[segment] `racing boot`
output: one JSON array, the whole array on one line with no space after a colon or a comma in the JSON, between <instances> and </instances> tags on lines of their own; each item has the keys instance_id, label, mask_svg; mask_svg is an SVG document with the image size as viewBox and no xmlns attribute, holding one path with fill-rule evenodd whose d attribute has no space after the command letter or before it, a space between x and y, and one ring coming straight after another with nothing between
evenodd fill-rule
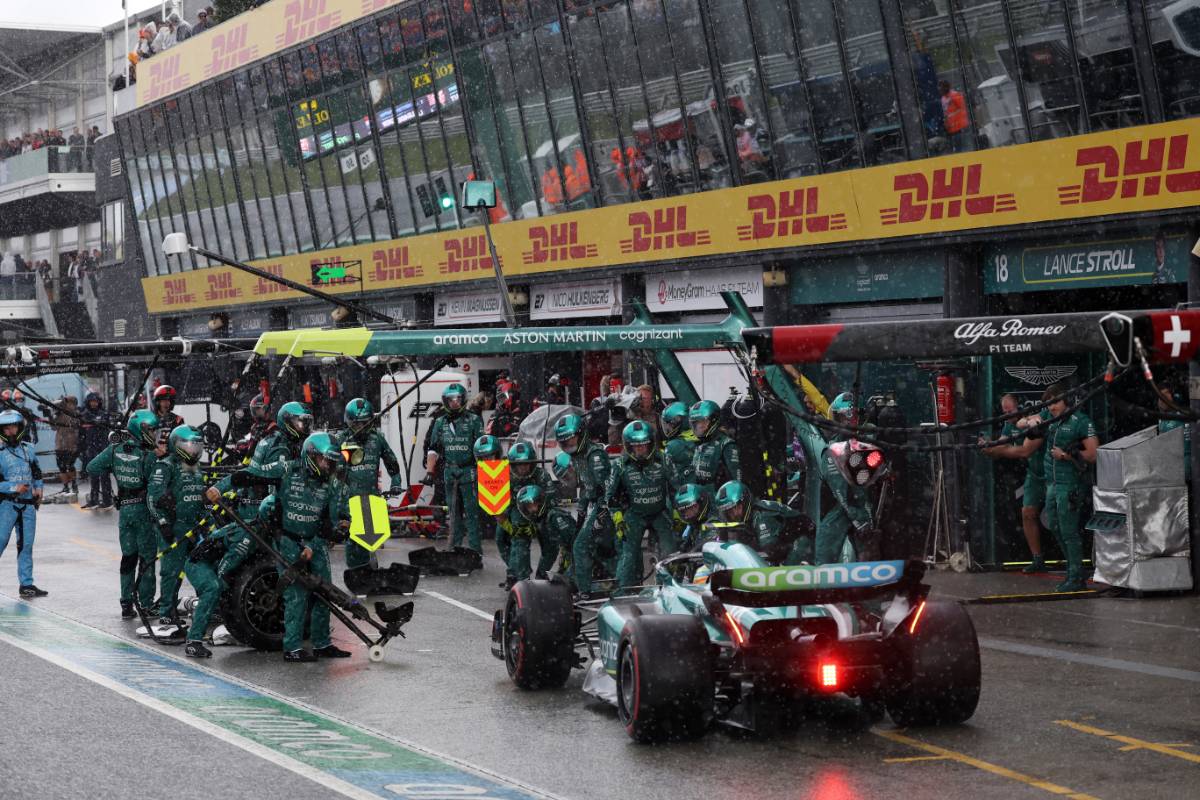
<instances>
[{"instance_id":1,"label":"racing boot","mask_svg":"<svg viewBox=\"0 0 1200 800\"><path fill-rule=\"evenodd\" d=\"M303 663L314 662L318 659L316 655L305 650L301 649L283 653L283 661L291 663Z\"/></svg>"},{"instance_id":2,"label":"racing boot","mask_svg":"<svg viewBox=\"0 0 1200 800\"><path fill-rule=\"evenodd\" d=\"M1083 578L1082 551L1082 542L1078 536L1072 537L1062 536L1067 563L1066 579L1055 587L1055 593L1075 592L1087 590L1086 582Z\"/></svg>"},{"instance_id":3,"label":"racing boot","mask_svg":"<svg viewBox=\"0 0 1200 800\"><path fill-rule=\"evenodd\" d=\"M121 619L131 619L137 616L136 612L131 601L121 601Z\"/></svg>"},{"instance_id":4,"label":"racing boot","mask_svg":"<svg viewBox=\"0 0 1200 800\"><path fill-rule=\"evenodd\" d=\"M332 643L324 647L320 648L314 650L314 655L318 658L349 658L352 654L348 651L339 648Z\"/></svg>"},{"instance_id":5,"label":"racing boot","mask_svg":"<svg viewBox=\"0 0 1200 800\"><path fill-rule=\"evenodd\" d=\"M212 653L201 641L191 640L186 643L184 652L187 656L197 658L211 658Z\"/></svg>"},{"instance_id":6,"label":"racing boot","mask_svg":"<svg viewBox=\"0 0 1200 800\"><path fill-rule=\"evenodd\" d=\"M1043 556L1039 554L1032 556L1031 563L1021 570L1022 574L1034 574L1044 572L1046 571L1046 564Z\"/></svg>"}]
</instances>

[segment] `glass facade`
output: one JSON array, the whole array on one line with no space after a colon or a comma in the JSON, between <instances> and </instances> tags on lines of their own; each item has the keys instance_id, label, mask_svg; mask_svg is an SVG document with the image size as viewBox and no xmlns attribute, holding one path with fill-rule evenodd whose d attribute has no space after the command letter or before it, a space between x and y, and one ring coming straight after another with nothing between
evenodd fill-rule
<instances>
[{"instance_id":1,"label":"glass facade","mask_svg":"<svg viewBox=\"0 0 1200 800\"><path fill-rule=\"evenodd\" d=\"M184 231L194 243L243 259L258 259L476 225L480 220L457 209L457 186L471 177L496 181L501 203L490 215L498 222L1073 135L1200 115L1200 46L1170 0L629 0L425 0L406 4L118 119L132 206L149 275L206 266L203 259L166 263L158 247L165 232Z\"/></svg>"}]
</instances>

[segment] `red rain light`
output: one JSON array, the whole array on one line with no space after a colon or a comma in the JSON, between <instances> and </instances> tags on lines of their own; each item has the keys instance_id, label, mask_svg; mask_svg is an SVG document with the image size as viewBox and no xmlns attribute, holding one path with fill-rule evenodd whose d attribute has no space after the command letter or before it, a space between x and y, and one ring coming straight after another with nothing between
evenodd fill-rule
<instances>
[{"instance_id":1,"label":"red rain light","mask_svg":"<svg viewBox=\"0 0 1200 800\"><path fill-rule=\"evenodd\" d=\"M739 625L727 609L725 615L726 621L731 633L739 647L745 643L745 637Z\"/></svg>"},{"instance_id":2,"label":"red rain light","mask_svg":"<svg viewBox=\"0 0 1200 800\"><path fill-rule=\"evenodd\" d=\"M914 634L926 604L926 601L922 601L920 605L917 607L916 611L913 615L909 627L910 634Z\"/></svg>"},{"instance_id":3,"label":"red rain light","mask_svg":"<svg viewBox=\"0 0 1200 800\"><path fill-rule=\"evenodd\" d=\"M867 464L870 468L874 469L880 466L883 461L883 453L877 450L874 450L869 453L866 458Z\"/></svg>"},{"instance_id":4,"label":"red rain light","mask_svg":"<svg viewBox=\"0 0 1200 800\"><path fill-rule=\"evenodd\" d=\"M836 689L839 684L839 678L838 667L836 663L821 663L819 670L819 681L821 688L828 689Z\"/></svg>"}]
</instances>

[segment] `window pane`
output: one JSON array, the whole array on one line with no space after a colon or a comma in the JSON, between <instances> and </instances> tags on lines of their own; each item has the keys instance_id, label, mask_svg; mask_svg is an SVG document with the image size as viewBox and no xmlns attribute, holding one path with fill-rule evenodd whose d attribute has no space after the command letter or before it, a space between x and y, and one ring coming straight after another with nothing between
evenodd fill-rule
<instances>
[{"instance_id":1,"label":"window pane","mask_svg":"<svg viewBox=\"0 0 1200 800\"><path fill-rule=\"evenodd\" d=\"M1021 110L1020 98L1015 80L1015 72L1010 71L1011 62L1002 61L999 53L1009 51L1008 31L1001 4L995 0L953 0L956 9L956 23L964 66L968 98L978 130L977 140L980 147L993 147L1028 142L1030 139Z\"/></svg>"},{"instance_id":2,"label":"window pane","mask_svg":"<svg viewBox=\"0 0 1200 800\"><path fill-rule=\"evenodd\" d=\"M549 175L550 179L543 184L543 196L548 188L561 187L557 203L547 203L547 211L570 211L593 207L592 183L575 106L574 92L570 79L570 65L567 58L565 43L557 22L537 28L533 36L536 40L549 103L550 118L557 141L558 163L554 162L552 157L542 158L543 164L534 164L542 175Z\"/></svg>"},{"instance_id":3,"label":"window pane","mask_svg":"<svg viewBox=\"0 0 1200 800\"><path fill-rule=\"evenodd\" d=\"M140 238L146 272L151 275L157 273L157 256L151 245L152 238L148 213L149 206L153 201L150 192L149 181L140 134L137 117L130 117L117 125L129 173L134 218L137 226L137 233Z\"/></svg>"},{"instance_id":4,"label":"window pane","mask_svg":"<svg viewBox=\"0 0 1200 800\"><path fill-rule=\"evenodd\" d=\"M913 74L929 153L934 156L949 151L971 150L987 141L977 141L972 132L970 116L966 103L968 89L963 78L948 0L902 0L901 5Z\"/></svg>"},{"instance_id":5,"label":"window pane","mask_svg":"<svg viewBox=\"0 0 1200 800\"><path fill-rule=\"evenodd\" d=\"M881 14L877 3L852 0L839 0L845 43L846 59L855 90L863 132L863 150L866 164L893 163L907 159L907 152L898 116L898 107L890 57L884 38Z\"/></svg>"},{"instance_id":6,"label":"window pane","mask_svg":"<svg viewBox=\"0 0 1200 800\"><path fill-rule=\"evenodd\" d=\"M1009 0L1009 11L1019 55L1014 59L1009 48L1001 48L1001 55L1011 75L1014 63L1024 83L1034 141L1079 134L1087 131L1082 107L1061 5L1040 0Z\"/></svg>"},{"instance_id":7,"label":"window pane","mask_svg":"<svg viewBox=\"0 0 1200 800\"><path fill-rule=\"evenodd\" d=\"M857 143L858 135L853 110L848 102L849 90L842 70L837 41L837 32L831 0L795 0L795 10L801 26L801 56L808 82L808 86L818 137L818 151L826 171L842 170L862 166Z\"/></svg>"},{"instance_id":8,"label":"window pane","mask_svg":"<svg viewBox=\"0 0 1200 800\"><path fill-rule=\"evenodd\" d=\"M290 102L284 90L284 73L279 62L272 59L264 65L266 95L264 109L268 115L260 125L262 132L265 151L269 154L273 152L279 154L272 167L273 174L279 175L295 227L284 226L284 252L309 251L313 249L312 227L300 171L301 155L296 138L295 122L290 112Z\"/></svg>"},{"instance_id":9,"label":"window pane","mask_svg":"<svg viewBox=\"0 0 1200 800\"><path fill-rule=\"evenodd\" d=\"M1123 0L1090 0L1083 2L1066 4L1071 22L1087 112L1091 130L1103 130L1142 124L1145 120L1142 97L1135 65L1127 3Z\"/></svg>"},{"instance_id":10,"label":"window pane","mask_svg":"<svg viewBox=\"0 0 1200 800\"><path fill-rule=\"evenodd\" d=\"M402 60L403 50L402 31L399 19L393 16L381 19L378 31L373 25L364 26L357 31L367 73L372 117L380 143L380 147L388 182L388 190L397 226L396 235L404 236L416 231L414 214L415 200L408 178L409 168L407 156L400 143L399 132L403 120L408 118L411 106L396 95L385 67L387 59Z\"/></svg>"},{"instance_id":11,"label":"window pane","mask_svg":"<svg viewBox=\"0 0 1200 800\"><path fill-rule=\"evenodd\" d=\"M183 145L191 157L192 181L202 232L201 241L211 242L214 249L219 249L226 240L220 236L228 223L218 224L216 214L217 205L214 199L220 200L220 184L217 174L217 164L208 132L209 126L207 115L202 113L204 106L199 92L193 92L180 98L181 108L190 110L184 112L191 121L190 136ZM210 266L210 260L197 257L198 266Z\"/></svg>"},{"instance_id":12,"label":"window pane","mask_svg":"<svg viewBox=\"0 0 1200 800\"><path fill-rule=\"evenodd\" d=\"M758 48L768 95L766 99L766 119L771 138L770 156L778 178L789 178L814 174L819 168L806 92L796 58L796 46L788 7L783 4L754 4L750 21Z\"/></svg>"},{"instance_id":13,"label":"window pane","mask_svg":"<svg viewBox=\"0 0 1200 800\"><path fill-rule=\"evenodd\" d=\"M224 128L220 108L219 87L210 84L193 100L198 114L202 108L208 117L210 126L206 144L212 158L209 186L215 201L218 237L238 259L249 257L234 178L231 148Z\"/></svg>"},{"instance_id":14,"label":"window pane","mask_svg":"<svg viewBox=\"0 0 1200 800\"><path fill-rule=\"evenodd\" d=\"M613 167L619 189L626 193L629 200L647 199L665 194L663 176L654 173L647 163L647 155L653 156L654 147L647 102L648 88L642 77L646 67L642 62L639 38L643 33L634 29L629 10L624 2L596 7L595 15L599 23L603 60L615 89L619 131L624 142L624 152L616 152L610 147L606 153L596 153L596 163ZM655 98L662 98L664 103L678 110L678 96L673 72L664 74L655 87ZM649 34L654 28L650 25L643 30ZM656 2L652 8L660 8Z\"/></svg>"},{"instance_id":15,"label":"window pane","mask_svg":"<svg viewBox=\"0 0 1200 800\"><path fill-rule=\"evenodd\" d=\"M711 20L724 80L727 88L725 101L731 129L725 135L733 141L736 164L742 184L773 180L775 173L771 158L771 133L759 82L752 40L743 0L709 0Z\"/></svg>"},{"instance_id":16,"label":"window pane","mask_svg":"<svg viewBox=\"0 0 1200 800\"><path fill-rule=\"evenodd\" d=\"M539 216L540 185L536 184L530 166L528 153L533 137L526 137L527 132L522 125L522 111L505 41L494 41L483 46L484 62L487 68L489 83L492 87L497 106L496 113L506 166L512 184L510 213L516 218L529 218Z\"/></svg>"},{"instance_id":17,"label":"window pane","mask_svg":"<svg viewBox=\"0 0 1200 800\"><path fill-rule=\"evenodd\" d=\"M1158 82L1166 118L1177 119L1200 115L1200 12L1175 9L1178 16L1168 20L1163 13L1163 8L1176 5L1175 0L1144 0L1148 20ZM1181 42L1187 43L1188 51L1179 46Z\"/></svg>"}]
</instances>

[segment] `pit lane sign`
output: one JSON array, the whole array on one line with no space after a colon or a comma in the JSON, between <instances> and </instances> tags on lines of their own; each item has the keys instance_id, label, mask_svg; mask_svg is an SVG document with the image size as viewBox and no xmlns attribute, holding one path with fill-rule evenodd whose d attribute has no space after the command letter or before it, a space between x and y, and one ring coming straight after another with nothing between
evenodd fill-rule
<instances>
[{"instance_id":1,"label":"pit lane sign","mask_svg":"<svg viewBox=\"0 0 1200 800\"><path fill-rule=\"evenodd\" d=\"M1188 241L1186 237L1159 235L1155 237L1080 243L1053 243L1043 246L1002 246L989 249L985 254L986 266L984 274L985 292L990 293L1007 293L1130 285L1163 285L1186 282L1188 266Z\"/></svg>"},{"instance_id":2,"label":"pit lane sign","mask_svg":"<svg viewBox=\"0 0 1200 800\"><path fill-rule=\"evenodd\" d=\"M373 552L383 545L391 535L390 520L386 500L380 495L353 495L349 500L350 523L349 538L368 551Z\"/></svg>"},{"instance_id":3,"label":"pit lane sign","mask_svg":"<svg viewBox=\"0 0 1200 800\"><path fill-rule=\"evenodd\" d=\"M530 294L530 320L538 320L576 318L607 317L620 315L622 302L621 282L618 278L585 282L562 283L539 285L532 288Z\"/></svg>"}]
</instances>

